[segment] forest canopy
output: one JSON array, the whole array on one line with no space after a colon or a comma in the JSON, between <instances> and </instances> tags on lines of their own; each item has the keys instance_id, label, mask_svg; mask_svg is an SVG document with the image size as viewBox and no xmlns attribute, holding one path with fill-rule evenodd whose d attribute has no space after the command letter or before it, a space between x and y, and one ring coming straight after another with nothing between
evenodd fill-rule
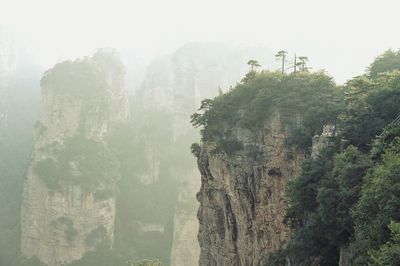
<instances>
[{"instance_id":1,"label":"forest canopy","mask_svg":"<svg viewBox=\"0 0 400 266\"><path fill-rule=\"evenodd\" d=\"M286 216L286 223L291 228L292 233L287 245L278 252L268 256L266 265L285 265L279 258L288 257L296 265L310 265L317 262L323 265L338 265L340 252L347 252L352 265L398 265L400 256L400 247L398 239L400 195L400 126L397 119L400 114L400 65L398 65L399 53L389 50L375 60L369 68L369 73L348 81L343 88L345 108L339 114L337 120L338 133L332 141L334 145L328 147L316 157L307 159L303 162L301 174L290 182L287 191L289 206Z\"/></svg>"}]
</instances>

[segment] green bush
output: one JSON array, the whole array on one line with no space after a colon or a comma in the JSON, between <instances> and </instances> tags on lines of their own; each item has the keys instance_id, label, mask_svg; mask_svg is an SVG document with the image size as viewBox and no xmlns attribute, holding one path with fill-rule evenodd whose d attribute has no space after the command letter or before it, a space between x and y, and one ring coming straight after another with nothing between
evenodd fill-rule
<instances>
[{"instance_id":1,"label":"green bush","mask_svg":"<svg viewBox=\"0 0 400 266\"><path fill-rule=\"evenodd\" d=\"M63 145L54 151L53 158L46 158L36 163L34 167L34 171L46 184L50 189L57 189L62 184L84 185L84 187L97 186L101 183L107 186L113 186L113 183L119 179L119 164L117 160L104 143L88 139L78 135L74 136L65 140Z\"/></svg>"},{"instance_id":2,"label":"green bush","mask_svg":"<svg viewBox=\"0 0 400 266\"><path fill-rule=\"evenodd\" d=\"M197 143L193 143L190 148L192 153L195 157L199 158L201 150L201 146Z\"/></svg>"},{"instance_id":3,"label":"green bush","mask_svg":"<svg viewBox=\"0 0 400 266\"><path fill-rule=\"evenodd\" d=\"M385 126L386 126L400 114L400 71L394 71L394 72L382 74L377 79L372 80L365 76L358 77L348 82L343 90L346 96L346 102L347 108L339 117L339 132L342 137L350 141L350 143L358 147L362 150L367 152L371 148L370 144L372 139L381 134Z\"/></svg>"},{"instance_id":4,"label":"green bush","mask_svg":"<svg viewBox=\"0 0 400 266\"><path fill-rule=\"evenodd\" d=\"M235 139L220 139L217 143L216 147L214 148L212 152L215 154L217 154L223 152L230 156L243 149L243 144L239 141Z\"/></svg>"},{"instance_id":5,"label":"green bush","mask_svg":"<svg viewBox=\"0 0 400 266\"><path fill-rule=\"evenodd\" d=\"M291 143L302 149L308 148L311 144L311 138L321 131L323 125L329 122L334 123L337 116L343 108L343 102L340 92L336 87L331 77L322 72L310 73L300 73L296 75L284 75L274 72L263 71L242 82L229 92L213 99L203 100L199 111L191 116L192 124L196 127L201 127L202 142L213 141L223 150L224 147L228 148L230 153L240 149L239 145L231 143L235 139L232 135L232 129L237 126L254 132L263 127L264 123L278 113L281 115L281 119L285 126L291 134Z\"/></svg>"},{"instance_id":6,"label":"green bush","mask_svg":"<svg viewBox=\"0 0 400 266\"><path fill-rule=\"evenodd\" d=\"M378 266L397 265L399 264L400 252L400 223L391 221L388 227L389 227L391 234L391 239L377 250L372 250L368 252L369 257L370 261L369 265L374 266Z\"/></svg>"},{"instance_id":7,"label":"green bush","mask_svg":"<svg viewBox=\"0 0 400 266\"><path fill-rule=\"evenodd\" d=\"M40 177L46 184L49 188L54 189L58 188L59 182L58 184L59 178L58 180L59 171L57 162L54 159L50 158L46 158L36 163L33 169L34 173Z\"/></svg>"},{"instance_id":8,"label":"green bush","mask_svg":"<svg viewBox=\"0 0 400 266\"><path fill-rule=\"evenodd\" d=\"M389 49L382 54L375 58L374 62L368 67L369 76L373 78L377 78L380 74L387 72L390 72L396 70L400 70L400 50L395 51L391 49Z\"/></svg>"}]
</instances>

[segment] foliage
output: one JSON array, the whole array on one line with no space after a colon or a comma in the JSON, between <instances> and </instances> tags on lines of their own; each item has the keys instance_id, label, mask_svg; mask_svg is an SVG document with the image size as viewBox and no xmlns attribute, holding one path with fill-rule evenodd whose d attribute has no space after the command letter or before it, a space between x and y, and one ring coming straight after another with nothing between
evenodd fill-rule
<instances>
[{"instance_id":1,"label":"foliage","mask_svg":"<svg viewBox=\"0 0 400 266\"><path fill-rule=\"evenodd\" d=\"M400 221L399 209L400 203L400 156L398 152L400 142L396 141L393 146L389 146L382 155L382 162L377 163L366 177L361 193L360 197L352 213L355 225L355 239L353 246L356 253L354 260L354 265L362 265L366 263L366 255L369 250L374 250L378 249L380 245L384 245L389 239L390 234L388 227L390 221Z\"/></svg>"},{"instance_id":2,"label":"foliage","mask_svg":"<svg viewBox=\"0 0 400 266\"><path fill-rule=\"evenodd\" d=\"M350 213L351 209L358 200L364 176L370 164L367 156L363 154L354 146L349 146L345 151L336 154L334 147L326 149L316 158L311 158L303 162L301 175L289 183L287 193L290 206L287 211L287 222L293 230L293 234L288 244L287 250L295 257L298 263L306 265L311 262L312 258L317 258L325 265L338 262L338 251L341 246L349 242L354 233L353 224ZM315 249L309 248L311 246L319 247ZM307 252L303 252L307 248Z\"/></svg>"},{"instance_id":3,"label":"foliage","mask_svg":"<svg viewBox=\"0 0 400 266\"><path fill-rule=\"evenodd\" d=\"M374 266L399 265L400 256L400 223L394 222L392 220L388 227L391 233L391 239L383 245L377 250L371 250L369 253L370 262L369 265Z\"/></svg>"},{"instance_id":4,"label":"foliage","mask_svg":"<svg viewBox=\"0 0 400 266\"><path fill-rule=\"evenodd\" d=\"M331 243L330 238L335 235L335 231L330 231L330 225L324 221L320 211L320 190L323 183L326 183L329 178L328 174L334 167L333 158L335 150L332 146L321 152L319 156L315 158L311 158L303 161L301 175L288 184L287 194L289 203L289 207L286 216L286 222L292 230L292 235L286 247L287 251L290 256L296 263L296 265L311 265L316 260L320 261L322 265L337 265L338 257L337 249L334 243Z\"/></svg>"},{"instance_id":5,"label":"foliage","mask_svg":"<svg viewBox=\"0 0 400 266\"><path fill-rule=\"evenodd\" d=\"M233 138L229 138L231 139L221 139L218 143L218 145L214 148L213 153L216 154L223 152L230 156L234 155L237 151L239 151L243 149L243 144L239 141Z\"/></svg>"},{"instance_id":6,"label":"foliage","mask_svg":"<svg viewBox=\"0 0 400 266\"><path fill-rule=\"evenodd\" d=\"M217 97L212 100L208 99L204 100L198 112L191 116L192 124L196 127L201 127L202 142L213 141L220 150L224 150L224 146L230 147L235 146L230 151L240 150L238 145L232 145L237 139L232 129L236 127L244 128L253 131L263 126L266 121L278 112L286 126L294 128L291 140L292 144L304 149L310 146L312 136L321 130L323 124L334 121L342 106L340 93L336 88L331 78L322 72L310 73L300 73L296 75L284 75L274 72L264 71L260 73L250 72L254 76L243 81L228 93ZM301 126L296 126L301 119Z\"/></svg>"},{"instance_id":7,"label":"foliage","mask_svg":"<svg viewBox=\"0 0 400 266\"><path fill-rule=\"evenodd\" d=\"M341 246L348 242L353 235L353 222L351 218L350 211L358 199L363 181L363 177L366 173L368 168L371 164L367 156L361 152L354 146L350 146L342 152L334 156L334 167L325 180L322 182L318 192L319 212L323 221L331 226L335 229L329 237L332 243L335 243ZM334 224L327 222L332 221Z\"/></svg>"},{"instance_id":8,"label":"foliage","mask_svg":"<svg viewBox=\"0 0 400 266\"><path fill-rule=\"evenodd\" d=\"M349 81L343 90L346 97L346 103L347 107L345 112L340 115L340 120L339 127L343 138L347 139L354 145L365 151L369 150L369 144L373 138L381 133L383 128L400 114L400 71L394 71L394 72L382 74L377 79L372 80L365 76L358 77L353 80Z\"/></svg>"},{"instance_id":9,"label":"foliage","mask_svg":"<svg viewBox=\"0 0 400 266\"><path fill-rule=\"evenodd\" d=\"M307 67L307 63L309 60L307 56L299 56L298 58L298 62L296 62L296 67L299 67L300 69L300 71L308 71L309 67Z\"/></svg>"},{"instance_id":10,"label":"foliage","mask_svg":"<svg viewBox=\"0 0 400 266\"><path fill-rule=\"evenodd\" d=\"M381 162L382 160L382 156L386 150L390 149L391 150L395 152L400 153L400 129L399 125L390 125L386 127L385 127L384 131L380 137L375 140L372 144L372 148L370 152L371 159L372 159L377 162Z\"/></svg>"},{"instance_id":11,"label":"foliage","mask_svg":"<svg viewBox=\"0 0 400 266\"><path fill-rule=\"evenodd\" d=\"M249 65L250 65L251 69L251 71L254 71L254 68L260 67L261 66L258 62L257 60L250 60L246 63Z\"/></svg>"},{"instance_id":12,"label":"foliage","mask_svg":"<svg viewBox=\"0 0 400 266\"><path fill-rule=\"evenodd\" d=\"M365 154L354 146L350 146L340 152L333 147L327 149L317 157L308 159L303 162L301 175L289 183L287 192L289 203L286 220L293 231L285 250L297 265L310 265L316 257L322 265L337 265L339 248L350 243L353 255L353 265L365 265L372 262L372 254L368 260L368 253L375 254L389 239L389 233L388 226L391 220L399 221L398 209L400 205L400 190L398 177L400 176L400 133L399 126L392 126L387 128L383 136L375 141L369 154Z\"/></svg>"},{"instance_id":13,"label":"foliage","mask_svg":"<svg viewBox=\"0 0 400 266\"><path fill-rule=\"evenodd\" d=\"M373 262L373 258L378 258L378 251L389 250L387 242L391 239L388 227L390 221L399 221L400 191L398 187L400 143L400 126L388 124L400 114L400 71L382 73L372 78L366 74L349 81L339 92L334 86L328 87L326 77L319 73L301 73L297 76L266 72L250 74L234 89L228 93L204 102L198 112L192 116L192 125L202 128L202 141L215 144L216 152L224 152L230 156L247 147L240 147L237 128L257 132L272 115L279 113L286 130L295 133L286 140L288 145L304 148L311 146L311 138L327 122L335 123L338 118L338 138L333 139L334 145L321 152L319 156L307 159L303 162L301 175L289 183L287 193L289 205L285 221L292 228L292 234L285 248L278 252L284 252L295 265L311 265L317 263L324 265L338 265L340 247L351 245L354 265L365 265ZM268 259L276 264L282 263L282 258L271 253ZM349 147L339 146L340 139L344 143L350 143ZM371 144L376 135L382 135Z\"/></svg>"},{"instance_id":14,"label":"foliage","mask_svg":"<svg viewBox=\"0 0 400 266\"><path fill-rule=\"evenodd\" d=\"M245 144L247 145L243 146L244 152L247 158L256 162L260 162L264 160L265 160L265 156L264 151L254 144Z\"/></svg>"},{"instance_id":15,"label":"foliage","mask_svg":"<svg viewBox=\"0 0 400 266\"><path fill-rule=\"evenodd\" d=\"M190 148L191 149L191 153L197 158L199 158L201 150L201 146L197 143L193 143Z\"/></svg>"},{"instance_id":16,"label":"foliage","mask_svg":"<svg viewBox=\"0 0 400 266\"><path fill-rule=\"evenodd\" d=\"M79 135L68 138L64 141L64 145L55 150L54 158L46 158L36 163L34 171L47 185L50 189L57 189L62 184L79 184L88 187L92 186L96 187L101 184L106 184L112 186L113 182L119 179L119 167L118 162L115 157L106 146L104 143L85 138Z\"/></svg>"},{"instance_id":17,"label":"foliage","mask_svg":"<svg viewBox=\"0 0 400 266\"><path fill-rule=\"evenodd\" d=\"M395 51L391 49L389 49L382 54L375 58L374 62L368 67L369 76L373 78L377 78L381 73L388 72L395 70L400 70L400 50Z\"/></svg>"},{"instance_id":18,"label":"foliage","mask_svg":"<svg viewBox=\"0 0 400 266\"><path fill-rule=\"evenodd\" d=\"M277 60L281 61L281 73L283 74L285 71L285 64L287 60L286 59L288 52L284 50L280 50L280 52L279 50L275 56Z\"/></svg>"}]
</instances>

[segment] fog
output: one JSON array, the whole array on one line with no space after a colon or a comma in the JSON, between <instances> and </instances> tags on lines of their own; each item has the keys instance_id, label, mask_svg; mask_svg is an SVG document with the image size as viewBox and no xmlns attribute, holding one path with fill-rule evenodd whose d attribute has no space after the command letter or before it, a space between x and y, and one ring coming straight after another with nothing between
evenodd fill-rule
<instances>
[{"instance_id":1,"label":"fog","mask_svg":"<svg viewBox=\"0 0 400 266\"><path fill-rule=\"evenodd\" d=\"M37 55L37 60L47 66L64 59L77 57L89 54L99 47L113 47L125 53L134 54L136 59L145 61L158 55L169 53L187 42L221 42L244 46L264 45L274 51L283 49L290 52L308 56L314 69L326 69L339 83L363 72L365 67L378 54L389 48L397 49L400 42L400 37L396 32L398 24L397 11L400 5L396 0L368 1L356 0L320 1L316 0L294 1L289 0L275 1L261 1L255 0L243 1L213 0L197 1L191 0L151 1L93 1L89 0L55 1L46 0L32 1L11 1L1 0L0 25L6 26L13 34L15 39ZM270 64L262 67L269 69L276 67L272 59Z\"/></svg>"},{"instance_id":2,"label":"fog","mask_svg":"<svg viewBox=\"0 0 400 266\"><path fill-rule=\"evenodd\" d=\"M381 73L400 69L400 36L398 32L400 3L395 0L328 0L249 0L245 1L227 0L106 0L0 0L0 266L174 266L215 265L206 256L225 256L216 265L241 265L230 259L239 253L237 245L258 253L268 248L247 247L243 239L255 233L253 245L286 242L285 226L279 219L286 202L280 197L284 191L273 191L268 182L256 185L258 175L274 178L281 175L280 166L269 169L264 154L275 156L274 163L299 167L300 161L289 160L311 157L315 135L335 136L335 124L338 119L348 119L345 130L361 121L354 135L363 131L362 119L376 117L373 129L369 129L359 147L371 147L369 140L398 115L396 101L388 101L389 108L381 115L381 108L363 108L365 102L357 102L355 115L371 109L377 112L358 118L346 112L345 96L364 93L365 84L386 89L386 80L379 78ZM262 227L270 219L276 228L259 228L235 223L252 220L243 217L253 212L259 203L262 217L265 209L283 204L278 215L257 222ZM285 145L301 146L305 150L295 156L279 157L287 149ZM269 116L287 113L285 128ZM267 253L247 255L258 266ZM371 105L389 98L370 93ZM229 216L235 200L242 217ZM374 60L386 50L386 56L378 60L373 71L367 70ZM282 228L277 240L268 233ZM242 170L247 180L234 179ZM228 193L217 194L232 185L236 187ZM283 189L291 176L281 177ZM215 244L228 245L226 249L215 249ZM344 86L350 79L355 89ZM387 79L394 84L396 72ZM209 185L217 179L216 188ZM282 59L287 67L281 70ZM232 165L223 165L232 158ZM248 195L261 191L262 195ZM268 215L277 211L268 209ZM368 73L359 79L354 77Z\"/></svg>"}]
</instances>

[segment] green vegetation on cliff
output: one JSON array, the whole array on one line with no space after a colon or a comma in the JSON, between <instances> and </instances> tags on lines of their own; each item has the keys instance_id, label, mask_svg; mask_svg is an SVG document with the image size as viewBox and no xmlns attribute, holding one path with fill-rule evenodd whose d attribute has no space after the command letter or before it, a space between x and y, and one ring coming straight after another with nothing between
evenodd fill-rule
<instances>
[{"instance_id":1,"label":"green vegetation on cliff","mask_svg":"<svg viewBox=\"0 0 400 266\"><path fill-rule=\"evenodd\" d=\"M280 250L271 254L266 254L266 265L285 265L289 259L293 265L338 265L341 250L348 250L352 265L398 265L400 254L398 238L398 224L400 220L400 127L397 123L391 124L400 114L400 53L390 50L375 59L368 69L369 73L350 80L343 86L336 87L331 78L322 72L311 73L307 71L295 74L284 74L266 71L250 71L242 81L230 91L213 99L203 99L198 112L191 116L193 126L201 128L202 143L214 145L214 152L232 155L248 148L242 137L243 131L252 132L251 137L256 138L255 132L261 132L265 122L273 116L279 114L285 130L289 134L287 143L290 147L303 149L309 155L313 135L320 134L324 124L335 124L335 134L330 139L331 144L315 156L310 157L303 161L300 175L288 183L287 194L289 206L285 220L292 232L287 244ZM194 143L190 149L195 156L200 157L202 146Z\"/></svg>"},{"instance_id":2,"label":"green vegetation on cliff","mask_svg":"<svg viewBox=\"0 0 400 266\"><path fill-rule=\"evenodd\" d=\"M375 59L368 68L369 76L372 78L376 78L381 74L386 72L390 72L396 70L400 70L400 50L394 51L396 50L389 49Z\"/></svg>"},{"instance_id":3,"label":"green vegetation on cliff","mask_svg":"<svg viewBox=\"0 0 400 266\"><path fill-rule=\"evenodd\" d=\"M192 124L196 127L201 127L202 142L215 142L217 149L230 154L242 148L241 144L233 129L237 127L254 131L263 127L264 123L275 114L279 113L290 134L289 144L293 145L298 148L305 149L310 147L312 137L321 131L322 127L325 123L334 123L342 107L342 99L340 91L329 76L323 72L310 73L302 72L295 75L291 74L283 74L275 72L263 71L259 73L252 71L247 74L245 79L229 92L213 99L203 99L199 112L192 115Z\"/></svg>"},{"instance_id":4,"label":"green vegetation on cliff","mask_svg":"<svg viewBox=\"0 0 400 266\"><path fill-rule=\"evenodd\" d=\"M391 123L400 113L400 74L397 63L398 53L388 51L373 62L369 69L371 74L357 77L347 82L343 89L345 97L345 108L339 115L337 120L338 134L332 140L333 145L323 151L315 158L309 158L303 162L301 175L289 183L287 194L290 206L285 219L293 232L286 246L274 255L270 255L267 265L285 265L276 258L288 257L294 265L338 265L340 250L344 248L349 250L351 265L398 265L400 254L398 238L398 229L400 202L400 155L400 125ZM345 148L346 143L351 145Z\"/></svg>"},{"instance_id":5,"label":"green vegetation on cliff","mask_svg":"<svg viewBox=\"0 0 400 266\"><path fill-rule=\"evenodd\" d=\"M341 137L348 140L355 145L364 151L368 150L372 139L381 133L383 128L387 125L400 114L399 110L400 100L400 71L396 70L395 71L382 73L374 80L365 75L357 77L352 80L348 81L343 90L345 95L346 109L339 117L340 121L339 127L341 132Z\"/></svg>"},{"instance_id":6,"label":"green vegetation on cliff","mask_svg":"<svg viewBox=\"0 0 400 266\"><path fill-rule=\"evenodd\" d=\"M119 163L116 158L103 142L99 142L76 135L65 140L64 144L59 147L55 145L53 157L46 158L36 163L34 171L46 184L50 189L56 189L63 185L82 185L87 188L94 187L98 187L100 184L112 186L112 184L119 179Z\"/></svg>"}]
</instances>

